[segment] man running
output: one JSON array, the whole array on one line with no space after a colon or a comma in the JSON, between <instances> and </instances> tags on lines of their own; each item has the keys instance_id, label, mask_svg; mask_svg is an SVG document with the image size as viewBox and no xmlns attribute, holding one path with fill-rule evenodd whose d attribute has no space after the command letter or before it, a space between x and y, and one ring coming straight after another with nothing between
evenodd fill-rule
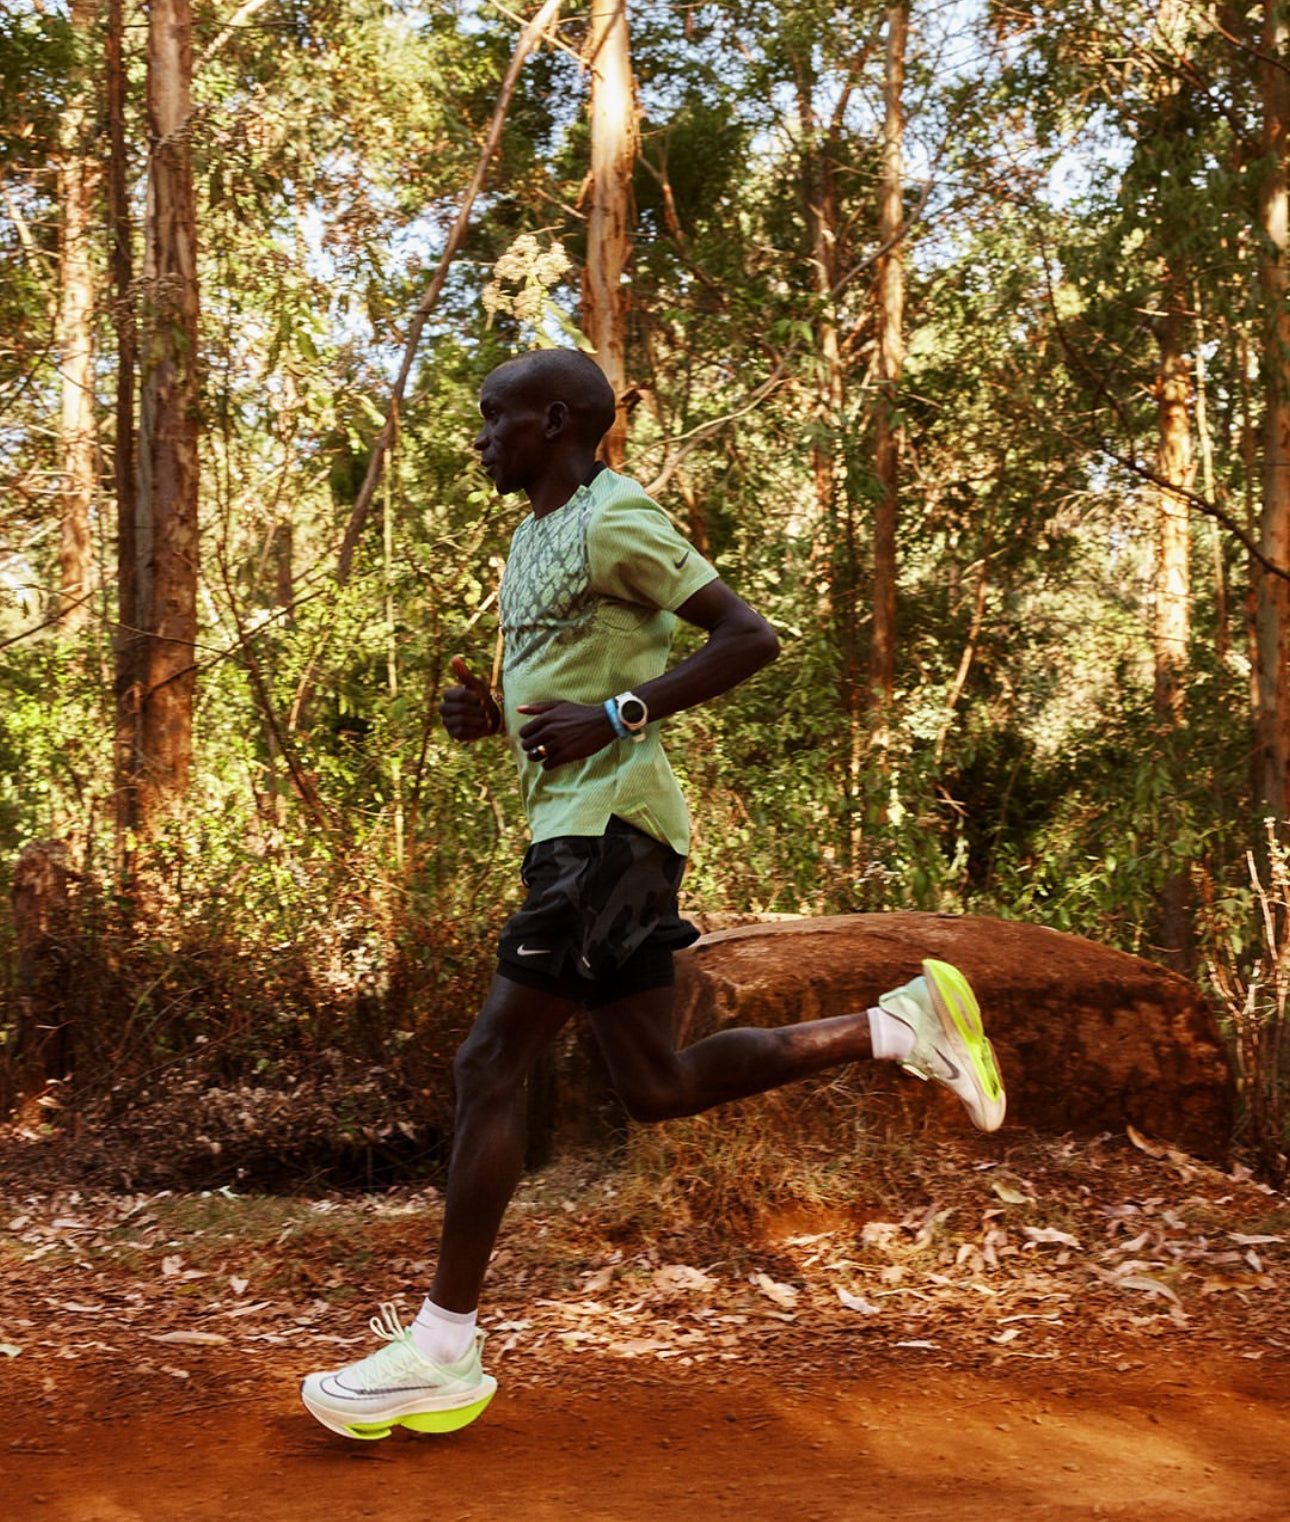
<instances>
[{"instance_id":1,"label":"man running","mask_svg":"<svg viewBox=\"0 0 1290 1522\"><path fill-rule=\"evenodd\" d=\"M481 1414L497 1385L482 1369L477 1307L494 1240L523 1168L526 1077L569 1020L585 1010L618 1095L632 1118L653 1122L697 1113L854 1060L888 1059L954 1090L978 1128L993 1132L1005 1117L1004 1089L969 983L949 964L925 960L922 973L871 1010L783 1027L727 1029L677 1051L673 1033L673 954L699 934L678 914L677 897L689 844L688 812L660 742L660 721L721 695L775 659L779 643L771 626L727 586L635 482L597 463L597 447L614 418L614 393L595 362L577 351L543 350L506 362L484 381L475 449L500 494L524 492L532 509L515 532L499 596L505 654L501 703L459 657L440 711L449 735L465 744L503 734L513 747L532 840L521 870L528 897L500 934L496 974L482 1008L455 1061L456 1118L436 1276L413 1324L404 1328L389 1305L371 1324L386 1344L358 1363L305 1378L303 1403L324 1426L353 1438L380 1438L398 1424L422 1431L453 1431ZM705 643L669 670L666 662L676 617L705 631Z\"/></svg>"}]
</instances>

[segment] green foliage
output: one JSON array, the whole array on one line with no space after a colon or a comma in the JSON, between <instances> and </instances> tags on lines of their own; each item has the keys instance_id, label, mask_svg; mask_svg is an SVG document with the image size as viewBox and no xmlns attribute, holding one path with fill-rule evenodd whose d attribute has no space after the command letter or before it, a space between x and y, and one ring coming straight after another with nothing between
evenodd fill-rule
<instances>
[{"instance_id":1,"label":"green foliage","mask_svg":"<svg viewBox=\"0 0 1290 1522\"><path fill-rule=\"evenodd\" d=\"M696 819L687 901L694 910L809 914L912 907L1023 916L1155 955L1162 888L1182 874L1202 904L1201 939L1248 948L1249 670L1238 614L1250 580L1245 553L1224 529L1195 534L1186 724L1169 733L1152 706L1153 523L1141 466L1155 457L1157 333L1166 273L1186 297L1187 351L1204 362L1213 503L1246 526L1257 510L1256 300L1248 225L1260 178L1255 97L1238 50L1208 26L1163 47L1153 6L1102 14L1066 6L913 14L906 130L905 340L896 692L883 747L846 695L866 660L872 585L874 266L884 11L759 2L631 8L642 117L629 337L634 409L627 464L782 636L783 657L769 673L671 725L671 751ZM0 648L0 861L40 838L67 840L80 876L69 966L79 986L76 1083L110 1107L187 1064L222 1085L284 1083L330 1051L393 1064L433 1129L447 1125L447 1057L487 978L494 930L514 897L524 831L504 746L453 747L434 716L452 656L492 668L501 564L522 504L496 500L471 458L479 383L497 361L535 341L572 341L585 241L585 74L566 52L546 48L526 66L484 198L422 341L385 476L343 585L335 569L416 307L476 158L515 36L511 20L471 9L330 0L306 7L270 3L226 35L223 14L199 13L195 130L203 315L203 539L197 754L186 819L149 856L165 891L140 924L115 900L111 644L115 612L109 408L100 405L105 484L94 518L103 586L92 631L73 642L40 635ZM0 550L0 635L11 640L45 619L57 579L57 183L49 167L76 60L66 20L34 9L0 18L0 169L13 211L0 231L0 458L7 504ZM140 58L130 56L133 192L144 164ZM111 390L111 310L101 301L102 399ZM11 995L9 1087L25 1083ZM816 260L826 243L836 261L836 287L822 291ZM585 6L566 13L561 41L585 40ZM538 266L557 247L574 267Z\"/></svg>"},{"instance_id":2,"label":"green foliage","mask_svg":"<svg viewBox=\"0 0 1290 1522\"><path fill-rule=\"evenodd\" d=\"M6 8L0 15L0 165L7 169L19 166L44 166L57 141L60 116L67 94L67 82L77 56L76 42L69 20L65 16L39 8Z\"/></svg>"}]
</instances>

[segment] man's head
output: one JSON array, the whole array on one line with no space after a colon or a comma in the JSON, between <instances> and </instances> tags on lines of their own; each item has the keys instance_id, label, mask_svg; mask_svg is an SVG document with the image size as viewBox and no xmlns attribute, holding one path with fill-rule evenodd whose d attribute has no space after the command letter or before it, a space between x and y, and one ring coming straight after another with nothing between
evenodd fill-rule
<instances>
[{"instance_id":1,"label":"man's head","mask_svg":"<svg viewBox=\"0 0 1290 1522\"><path fill-rule=\"evenodd\" d=\"M545 479L573 473L580 480L594 458L597 445L614 421L615 401L612 389L596 363L582 352L562 349L537 350L504 363L490 373L481 390L480 407L483 423L474 443L484 467L501 493L525 489L530 495Z\"/></svg>"}]
</instances>

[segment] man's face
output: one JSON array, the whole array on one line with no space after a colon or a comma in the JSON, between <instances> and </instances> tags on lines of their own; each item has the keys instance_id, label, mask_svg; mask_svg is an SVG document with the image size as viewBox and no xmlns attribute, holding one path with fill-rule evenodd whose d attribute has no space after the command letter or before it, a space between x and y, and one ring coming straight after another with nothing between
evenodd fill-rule
<instances>
[{"instance_id":1,"label":"man's face","mask_svg":"<svg viewBox=\"0 0 1290 1522\"><path fill-rule=\"evenodd\" d=\"M479 453L481 465L501 495L529 489L539 481L549 462L549 443L545 428L547 408L533 397L531 387L526 386L521 378L502 371L494 372L485 382L480 395L481 427L472 445Z\"/></svg>"}]
</instances>

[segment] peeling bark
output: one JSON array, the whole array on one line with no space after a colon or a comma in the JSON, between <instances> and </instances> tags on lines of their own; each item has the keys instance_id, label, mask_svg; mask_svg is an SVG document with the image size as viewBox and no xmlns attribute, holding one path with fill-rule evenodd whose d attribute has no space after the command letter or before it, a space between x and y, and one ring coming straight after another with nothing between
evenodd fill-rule
<instances>
[{"instance_id":1,"label":"peeling bark","mask_svg":"<svg viewBox=\"0 0 1290 1522\"><path fill-rule=\"evenodd\" d=\"M97 172L86 141L93 117L88 81L82 76L62 121L59 172L60 226L60 433L62 457L61 484L60 580L58 622L61 634L72 634L84 627L90 615L95 576L89 517L95 494L97 443L93 378L94 282L91 255L94 196ZM95 9L93 0L73 0L70 20L79 40L87 37Z\"/></svg>"},{"instance_id":2,"label":"peeling bark","mask_svg":"<svg viewBox=\"0 0 1290 1522\"><path fill-rule=\"evenodd\" d=\"M1263 372L1264 408L1260 548L1272 565L1290 571L1290 266L1290 186L1287 171L1287 145L1290 132L1290 79L1284 66L1290 29L1284 8L1277 0L1263 0L1262 56L1256 64L1262 109L1264 166L1258 206L1261 233L1260 272L1264 296ZM1267 813L1284 823L1290 813L1290 582L1262 571L1257 576L1256 630L1258 683L1259 791Z\"/></svg>"},{"instance_id":3,"label":"peeling bark","mask_svg":"<svg viewBox=\"0 0 1290 1522\"><path fill-rule=\"evenodd\" d=\"M190 150L192 49L189 0L154 0L149 9L147 102L150 149L141 354L143 380L136 529L137 617L144 641L137 774L140 827L150 832L181 803L188 784L192 753L198 553L198 415L199 377L195 199Z\"/></svg>"},{"instance_id":4,"label":"peeling bark","mask_svg":"<svg viewBox=\"0 0 1290 1522\"><path fill-rule=\"evenodd\" d=\"M128 855L126 843L138 824L138 760L141 744L139 731L142 651L137 598L137 496L134 397L137 363L137 342L132 297L134 270L128 188L125 127L126 77L123 53L124 0L109 0L106 43L108 135L109 141L107 215L113 322L116 336L115 433L112 459L117 531L117 619L113 644L115 678L114 815L121 866Z\"/></svg>"},{"instance_id":5,"label":"peeling bark","mask_svg":"<svg viewBox=\"0 0 1290 1522\"><path fill-rule=\"evenodd\" d=\"M588 254L583 287L583 330L619 402L615 421L601 448L604 461L615 470L624 464L627 429L627 316L629 303L626 278L631 255L633 218L632 180L638 145L638 115L630 54L626 0L593 0L587 56L590 72L591 161Z\"/></svg>"},{"instance_id":6,"label":"peeling bark","mask_svg":"<svg viewBox=\"0 0 1290 1522\"><path fill-rule=\"evenodd\" d=\"M896 541L902 432L898 417L898 394L904 355L903 314L904 300L903 250L898 238L903 219L903 95L909 12L902 4L888 10L888 36L884 91L885 110L882 145L878 240L885 251L877 263L875 286L878 346L874 468L879 490L874 523L873 629L870 656L870 687L875 710L874 741L880 747L885 746L888 707L893 696L896 630Z\"/></svg>"}]
</instances>

